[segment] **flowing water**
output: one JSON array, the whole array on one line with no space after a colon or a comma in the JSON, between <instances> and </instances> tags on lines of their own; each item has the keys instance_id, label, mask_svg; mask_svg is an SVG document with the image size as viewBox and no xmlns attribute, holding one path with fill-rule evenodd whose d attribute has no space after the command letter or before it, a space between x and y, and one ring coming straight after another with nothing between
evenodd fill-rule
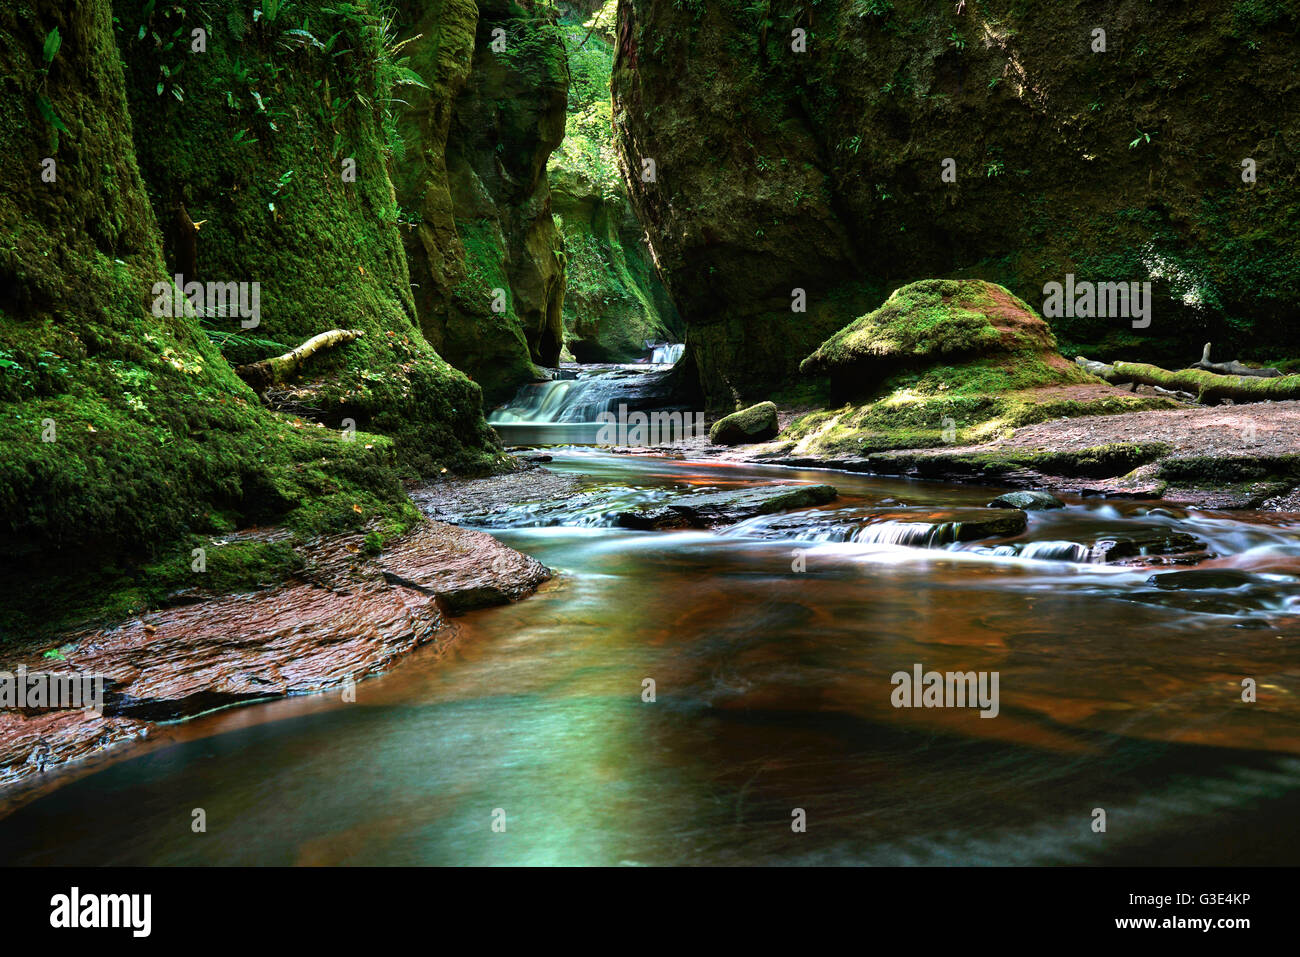
<instances>
[{"instance_id":1,"label":"flowing water","mask_svg":"<svg viewBox=\"0 0 1300 957\"><path fill-rule=\"evenodd\" d=\"M655 348L653 363L638 365L580 367L572 378L524 384L510 401L493 410L487 418L507 445L614 444L614 439L601 437L602 415L610 414L616 419L621 407L626 419L627 409L669 408L664 391L665 378L680 355L682 347L678 345Z\"/></svg>"},{"instance_id":2,"label":"flowing water","mask_svg":"<svg viewBox=\"0 0 1300 957\"><path fill-rule=\"evenodd\" d=\"M608 523L609 506L585 503L541 521L525 506L493 518L493 534L553 567L557 577L531 599L458 619L458 639L445 654L421 650L386 675L360 684L356 704L326 694L230 710L164 729L163 740L79 775L0 821L0 860L13 863L236 864L828 864L1297 863L1295 822L1300 811L1300 588L1300 515L1196 513L1154 503L1074 501L1065 509L1031 513L1027 531L1011 538L962 542L949 512L982 507L996 491L838 474L569 451L551 467L587 473L629 502L666 500L686 489L828 481L842 492L832 504L713 531L627 531ZM998 673L1000 702L994 719L970 708L893 708L891 675L923 670ZM1242 702L1242 678L1258 683L1258 702ZM205 810L208 833L191 832L193 809ZM1172 563L1191 551L1203 559L1194 569ZM806 813L806 833L791 829L796 808ZM1106 810L1106 832L1093 832L1097 808Z\"/></svg>"}]
</instances>

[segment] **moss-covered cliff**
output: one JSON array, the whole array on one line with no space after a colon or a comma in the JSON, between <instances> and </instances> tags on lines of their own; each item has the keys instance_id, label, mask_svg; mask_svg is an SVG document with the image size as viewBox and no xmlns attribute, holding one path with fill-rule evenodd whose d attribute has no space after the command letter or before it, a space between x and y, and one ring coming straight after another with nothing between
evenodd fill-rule
<instances>
[{"instance_id":1,"label":"moss-covered cliff","mask_svg":"<svg viewBox=\"0 0 1300 957\"><path fill-rule=\"evenodd\" d=\"M579 362L626 362L644 356L646 340L680 341L681 331L676 311L655 271L642 228L628 200L614 151L609 84L614 54L616 0L588 0L559 6L571 77L565 137L548 166L555 217L564 237L567 263L567 286L563 309L566 345Z\"/></svg>"},{"instance_id":2,"label":"moss-covered cliff","mask_svg":"<svg viewBox=\"0 0 1300 957\"><path fill-rule=\"evenodd\" d=\"M370 6L296 2L274 15L233 0L214 1L200 8L169 4L115 4L117 34L124 61L137 155L163 236L170 271L201 282L258 282L261 296L260 324L249 330L230 316L201 319L237 362L252 358L245 340L254 337L291 346L330 328L362 329L366 336L319 361L311 381L280 398L286 407L335 427L348 417L359 427L396 437L398 454L412 473L483 466L482 450L493 442L482 421L479 389L439 357L419 333L399 226L399 209L387 169L398 145L393 102L411 85L390 22ZM206 30L206 50L193 49L194 29Z\"/></svg>"},{"instance_id":3,"label":"moss-covered cliff","mask_svg":"<svg viewBox=\"0 0 1300 957\"><path fill-rule=\"evenodd\" d=\"M1150 327L1134 328L1129 318L1053 318L1054 330L1068 351L1186 361L1206 338L1222 344L1223 354L1296 347L1300 334L1291 319L1300 290L1296 143L1300 141L1300 84L1292 66L1300 13L1290 0L1171 3L993 0L938 4L916 0L822 0L816 3L759 3L737 0L620 0L614 92L616 134L633 201L688 330L687 338L711 401L718 405L761 395L828 334L875 305L897 284L928 276L981 277L1001 283L1036 306L1052 281L1153 282L1155 298ZM793 289L807 292L807 313L791 312ZM1257 182L1243 182L1245 160L1253 160ZM643 178L645 158L655 161L655 179Z\"/></svg>"},{"instance_id":4,"label":"moss-covered cliff","mask_svg":"<svg viewBox=\"0 0 1300 957\"><path fill-rule=\"evenodd\" d=\"M561 314L565 283L563 242L552 218L545 163L563 137L568 77L563 44L548 4L502 0L408 0L399 6L399 23L410 67L427 87L405 90L400 127L404 156L395 174L419 322L437 351L481 384L489 404L509 396L520 383L539 377L536 365L556 366L564 339Z\"/></svg>"},{"instance_id":5,"label":"moss-covered cliff","mask_svg":"<svg viewBox=\"0 0 1300 957\"><path fill-rule=\"evenodd\" d=\"M48 562L65 571L153 553L189 557L190 536L275 520L305 534L414 517L398 478L445 469L476 471L497 465L501 452L483 421L479 388L437 356L416 327L387 163L394 132L384 103L400 73L381 20L366 7L328 14L325 4L293 3L277 23L236 3L119 5L116 18L108 0L74 5L45 2L0 4L0 100L6 113L0 136L7 160L0 206L0 557L33 572ZM364 337L314 360L308 376L269 397L290 415L268 409L234 372L233 365L336 326L364 330ZM188 281L260 284L259 324L247 328L237 314L159 309L160 293L178 271ZM261 575L270 566L232 545L223 553ZM347 158L356 160L356 182L343 175ZM353 417L358 433L334 428Z\"/></svg>"}]
</instances>

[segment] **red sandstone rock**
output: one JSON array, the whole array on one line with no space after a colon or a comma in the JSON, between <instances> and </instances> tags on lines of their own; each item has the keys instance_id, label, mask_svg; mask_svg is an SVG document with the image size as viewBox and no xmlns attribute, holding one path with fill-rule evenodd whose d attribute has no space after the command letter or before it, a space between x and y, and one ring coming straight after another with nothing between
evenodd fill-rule
<instances>
[{"instance_id":1,"label":"red sandstone rock","mask_svg":"<svg viewBox=\"0 0 1300 957\"><path fill-rule=\"evenodd\" d=\"M547 568L483 533L435 522L421 524L373 560L361 556L358 535L322 540L306 548L312 560L307 582L294 582L261 592L232 595L148 613L114 627L76 635L56 668L36 656L6 666L26 665L29 672L58 670L107 679L105 718L67 710L30 716L0 711L0 786L47 767L79 758L147 730L148 725L122 718L165 720L188 717L216 707L264 698L314 692L380 672L417 646L435 640L448 615L523 598L551 576ZM28 761L44 739L44 756Z\"/></svg>"}]
</instances>

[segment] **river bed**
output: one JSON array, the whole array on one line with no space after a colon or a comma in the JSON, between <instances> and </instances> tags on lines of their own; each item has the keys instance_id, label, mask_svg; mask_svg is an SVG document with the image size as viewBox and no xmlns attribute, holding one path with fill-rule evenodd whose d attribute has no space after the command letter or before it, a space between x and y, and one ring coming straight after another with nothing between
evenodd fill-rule
<instances>
[{"instance_id":1,"label":"river bed","mask_svg":"<svg viewBox=\"0 0 1300 957\"><path fill-rule=\"evenodd\" d=\"M387 674L358 685L356 703L328 694L253 705L170 726L159 740L87 769L59 771L58 786L0 821L0 859L8 863L127 864L1294 864L1300 795L1300 587L1300 516L1188 511L1160 503L1071 500L1065 509L1030 513L1026 532L1004 540L951 543L906 532L846 534L864 511L982 507L1001 490L813 471L577 451L557 452L550 467L668 500L679 490L798 482L835 484L841 496L829 505L715 530L635 531L602 524L587 511L538 527L527 510L491 533L556 570L556 578L528 600L463 616L449 651L419 650ZM997 673L1000 705L991 720L973 708L894 708L892 674L923 670ZM1109 564L1087 559L1091 542L1191 534L1211 556L1193 570L1223 573L1189 588L1152 584L1152 577L1189 570L1158 554ZM1245 678L1256 682L1258 701L1241 700ZM203 809L207 832L193 831L194 809Z\"/></svg>"}]
</instances>

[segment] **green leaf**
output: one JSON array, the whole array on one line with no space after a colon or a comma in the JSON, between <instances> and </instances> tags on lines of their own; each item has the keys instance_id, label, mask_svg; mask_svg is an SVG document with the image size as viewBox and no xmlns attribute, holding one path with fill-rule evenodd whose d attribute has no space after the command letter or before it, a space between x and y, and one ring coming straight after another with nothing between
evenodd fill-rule
<instances>
[{"instance_id":1,"label":"green leaf","mask_svg":"<svg viewBox=\"0 0 1300 957\"><path fill-rule=\"evenodd\" d=\"M51 63L61 46L61 36L58 28L55 27L47 34L44 45L44 60L47 65Z\"/></svg>"},{"instance_id":2,"label":"green leaf","mask_svg":"<svg viewBox=\"0 0 1300 957\"><path fill-rule=\"evenodd\" d=\"M44 119L52 125L55 129L65 133L70 132L66 126L57 115L54 110L51 101L43 94L38 94L37 99L38 109Z\"/></svg>"},{"instance_id":3,"label":"green leaf","mask_svg":"<svg viewBox=\"0 0 1300 957\"><path fill-rule=\"evenodd\" d=\"M158 95L162 95L164 88L164 82L159 82L156 86L156 91Z\"/></svg>"},{"instance_id":4,"label":"green leaf","mask_svg":"<svg viewBox=\"0 0 1300 957\"><path fill-rule=\"evenodd\" d=\"M418 73L408 67L402 66L396 67L394 83L395 86L408 85L419 87L425 89L429 89L428 85Z\"/></svg>"}]
</instances>

